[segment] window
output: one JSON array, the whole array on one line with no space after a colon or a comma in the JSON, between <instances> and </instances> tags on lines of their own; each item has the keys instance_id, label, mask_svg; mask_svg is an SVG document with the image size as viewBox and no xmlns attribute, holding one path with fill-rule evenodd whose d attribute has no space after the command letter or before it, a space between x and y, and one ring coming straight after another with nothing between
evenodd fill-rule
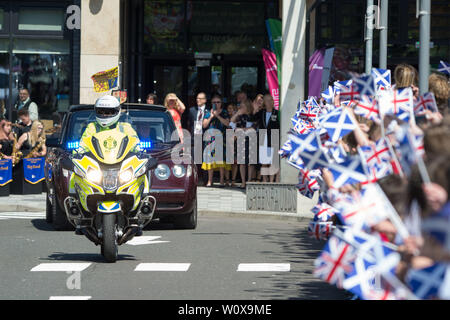
<instances>
[{"instance_id":1,"label":"window","mask_svg":"<svg viewBox=\"0 0 450 320\"><path fill-rule=\"evenodd\" d=\"M59 32L63 31L65 12L62 8L53 9L51 8L39 9L41 8L19 8L18 29L20 31L54 31Z\"/></svg>"}]
</instances>

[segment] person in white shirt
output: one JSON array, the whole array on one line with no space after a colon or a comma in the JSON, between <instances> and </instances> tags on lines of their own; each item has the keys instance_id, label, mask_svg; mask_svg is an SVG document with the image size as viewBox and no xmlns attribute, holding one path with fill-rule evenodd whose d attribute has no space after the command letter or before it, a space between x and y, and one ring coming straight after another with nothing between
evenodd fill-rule
<instances>
[{"instance_id":1,"label":"person in white shirt","mask_svg":"<svg viewBox=\"0 0 450 320\"><path fill-rule=\"evenodd\" d=\"M19 100L16 104L15 107L17 111L19 111L23 109L28 110L31 121L33 121L38 120L39 116L38 111L38 107L36 103L31 101L30 94L27 88L21 88L19 91Z\"/></svg>"}]
</instances>

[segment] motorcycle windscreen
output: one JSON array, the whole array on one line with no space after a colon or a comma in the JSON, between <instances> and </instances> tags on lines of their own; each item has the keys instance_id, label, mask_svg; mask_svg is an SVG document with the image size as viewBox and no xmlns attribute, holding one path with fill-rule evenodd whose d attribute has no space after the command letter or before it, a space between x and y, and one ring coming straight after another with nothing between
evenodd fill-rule
<instances>
[{"instance_id":1,"label":"motorcycle windscreen","mask_svg":"<svg viewBox=\"0 0 450 320\"><path fill-rule=\"evenodd\" d=\"M138 143L138 139L132 136L129 136L119 131L113 130L108 130L101 132L97 133L93 136L91 138L87 138L84 142L99 161L108 164L114 164L122 161L132 148Z\"/></svg>"}]
</instances>

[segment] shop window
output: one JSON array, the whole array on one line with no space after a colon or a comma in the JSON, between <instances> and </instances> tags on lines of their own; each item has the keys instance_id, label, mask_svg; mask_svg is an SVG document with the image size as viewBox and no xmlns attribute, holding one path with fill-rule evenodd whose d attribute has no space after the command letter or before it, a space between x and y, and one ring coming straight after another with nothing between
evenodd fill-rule
<instances>
[{"instance_id":1,"label":"shop window","mask_svg":"<svg viewBox=\"0 0 450 320\"><path fill-rule=\"evenodd\" d=\"M24 86L30 90L32 100L38 105L40 118L50 118L53 112L66 112L69 104L70 84L70 69L69 40L15 39L13 50L13 64L12 73L14 86L13 89L13 98L17 97L19 87Z\"/></svg>"},{"instance_id":2,"label":"shop window","mask_svg":"<svg viewBox=\"0 0 450 320\"><path fill-rule=\"evenodd\" d=\"M64 20L65 14L63 9L55 9L25 8L19 8L18 31L48 31L59 32L63 31L64 25Z\"/></svg>"}]
</instances>

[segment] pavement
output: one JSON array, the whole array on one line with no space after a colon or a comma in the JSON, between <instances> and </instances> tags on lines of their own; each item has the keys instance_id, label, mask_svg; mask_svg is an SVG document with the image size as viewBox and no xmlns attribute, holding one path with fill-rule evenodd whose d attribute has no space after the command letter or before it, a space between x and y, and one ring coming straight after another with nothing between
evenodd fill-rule
<instances>
[{"instance_id":1,"label":"pavement","mask_svg":"<svg viewBox=\"0 0 450 320\"><path fill-rule=\"evenodd\" d=\"M262 217L269 217L285 220L295 220L299 221L310 220L313 216L310 210L317 202L317 198L309 199L298 194L297 203L297 213L266 211L262 210L256 211L247 210L246 197L246 191L238 188L198 187L198 211L199 215L226 215L230 216L237 215L241 215L250 216L255 218ZM46 205L45 193L40 194L12 195L5 197L0 197L0 212L40 212L45 211Z\"/></svg>"}]
</instances>

